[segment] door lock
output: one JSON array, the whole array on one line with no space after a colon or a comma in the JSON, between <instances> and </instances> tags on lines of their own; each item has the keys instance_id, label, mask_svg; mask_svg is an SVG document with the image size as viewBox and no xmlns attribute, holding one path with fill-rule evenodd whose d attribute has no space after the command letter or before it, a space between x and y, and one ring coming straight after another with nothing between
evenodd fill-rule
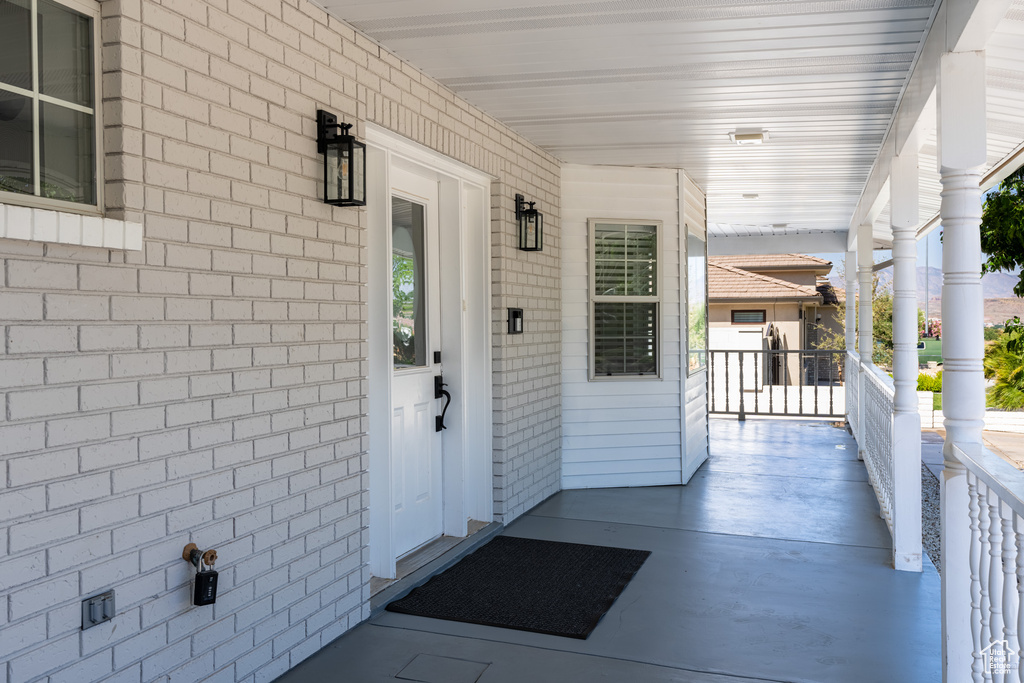
<instances>
[{"instance_id":1,"label":"door lock","mask_svg":"<svg viewBox=\"0 0 1024 683\"><path fill-rule=\"evenodd\" d=\"M443 375L436 375L434 378L434 384L435 400L446 396L446 402L440 416L435 416L435 431L439 432L446 428L444 422L444 418L451 401L451 394L443 388L448 385L443 382Z\"/></svg>"}]
</instances>

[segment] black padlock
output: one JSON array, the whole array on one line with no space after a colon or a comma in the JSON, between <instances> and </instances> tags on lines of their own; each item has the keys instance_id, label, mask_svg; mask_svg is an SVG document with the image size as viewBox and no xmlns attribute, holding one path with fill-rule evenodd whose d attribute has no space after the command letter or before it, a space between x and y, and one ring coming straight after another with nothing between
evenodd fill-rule
<instances>
[{"instance_id":1,"label":"black padlock","mask_svg":"<svg viewBox=\"0 0 1024 683\"><path fill-rule=\"evenodd\" d=\"M197 572L194 585L194 597L193 604L197 606L201 606L215 603L218 578L218 572L211 569Z\"/></svg>"}]
</instances>

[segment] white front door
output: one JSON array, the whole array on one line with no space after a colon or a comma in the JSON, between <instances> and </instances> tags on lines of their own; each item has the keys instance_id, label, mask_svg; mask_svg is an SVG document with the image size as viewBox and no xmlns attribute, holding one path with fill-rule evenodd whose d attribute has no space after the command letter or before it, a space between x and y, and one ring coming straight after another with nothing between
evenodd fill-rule
<instances>
[{"instance_id":1,"label":"white front door","mask_svg":"<svg viewBox=\"0 0 1024 683\"><path fill-rule=\"evenodd\" d=\"M441 332L438 203L438 181L397 167L391 170L391 239L392 249L391 308L393 352L391 470L392 474L393 528L396 558L401 556L440 536L443 530L442 463L442 438L435 425L435 416L440 415L445 400L435 398L435 376L442 374L439 360Z\"/></svg>"}]
</instances>

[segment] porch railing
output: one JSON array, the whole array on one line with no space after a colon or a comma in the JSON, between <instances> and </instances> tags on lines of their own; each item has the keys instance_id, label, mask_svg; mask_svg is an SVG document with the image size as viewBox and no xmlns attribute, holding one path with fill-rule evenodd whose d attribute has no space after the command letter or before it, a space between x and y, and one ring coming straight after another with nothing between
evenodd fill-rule
<instances>
[{"instance_id":1,"label":"porch railing","mask_svg":"<svg viewBox=\"0 0 1024 683\"><path fill-rule=\"evenodd\" d=\"M895 499L894 484L893 436L894 390L892 380L873 365L861 364L861 389L863 393L861 404L863 411L863 458L868 475L879 502L881 515L886 522L891 534L895 537L893 516Z\"/></svg>"},{"instance_id":2,"label":"porch railing","mask_svg":"<svg viewBox=\"0 0 1024 683\"><path fill-rule=\"evenodd\" d=\"M974 456L955 444L951 453L966 471L967 496L954 505L955 494L946 500L943 523L946 527L943 554L947 563L968 560L969 567L959 572L948 564L944 597L947 615L970 613L969 624L947 618L945 639L946 647L954 651L973 652L973 660L960 662L964 668L959 674L967 680L966 664L971 664L970 676L973 681L1024 681L1024 670L1021 666L1020 654L1024 645L1024 474L997 456L981 448ZM970 545L966 548L951 547L963 538Z\"/></svg>"},{"instance_id":3,"label":"porch railing","mask_svg":"<svg viewBox=\"0 0 1024 683\"><path fill-rule=\"evenodd\" d=\"M709 350L709 408L711 414L734 414L742 418L751 415L842 417L846 411L844 351L816 350Z\"/></svg>"},{"instance_id":4,"label":"porch railing","mask_svg":"<svg viewBox=\"0 0 1024 683\"><path fill-rule=\"evenodd\" d=\"M859 417L859 376L860 362L858 353L847 352L846 359L845 376L846 380L845 387L846 395L847 419L852 433L857 436L860 422Z\"/></svg>"}]
</instances>

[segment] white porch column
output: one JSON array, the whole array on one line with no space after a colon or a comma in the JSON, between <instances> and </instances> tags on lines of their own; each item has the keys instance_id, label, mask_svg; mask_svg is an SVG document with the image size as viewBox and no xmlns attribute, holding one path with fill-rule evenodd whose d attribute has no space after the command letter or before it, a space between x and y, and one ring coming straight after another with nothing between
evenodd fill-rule
<instances>
[{"instance_id":1,"label":"white porch column","mask_svg":"<svg viewBox=\"0 0 1024 683\"><path fill-rule=\"evenodd\" d=\"M857 251L846 251L845 256L845 296L846 300L845 317L845 347L852 352L856 351L857 328L856 323L857 316L856 303L857 279Z\"/></svg>"},{"instance_id":2,"label":"white porch column","mask_svg":"<svg viewBox=\"0 0 1024 683\"><path fill-rule=\"evenodd\" d=\"M859 282L858 291L859 296L857 330L857 348L862 366L872 362L873 339L872 279L873 275L873 226L869 223L858 226L857 249L858 278ZM858 428L855 436L858 444L858 457L863 461L865 452L865 427L867 411L865 381L862 371L858 379Z\"/></svg>"},{"instance_id":3,"label":"white porch column","mask_svg":"<svg viewBox=\"0 0 1024 683\"><path fill-rule=\"evenodd\" d=\"M913 143L909 143L903 153L893 159L890 177L891 226L893 237L892 250L894 269L893 330L894 352L893 356L894 404L892 451L893 465L893 561L895 569L909 571L922 571L921 490L921 423L916 392L918 369L917 342L918 336L916 286L916 228L919 222L918 209L918 155Z\"/></svg>"},{"instance_id":4,"label":"white porch column","mask_svg":"<svg viewBox=\"0 0 1024 683\"><path fill-rule=\"evenodd\" d=\"M869 224L864 224L858 227L857 254L859 289L858 351L863 363L870 363L872 358L873 342L872 289L873 265L873 226Z\"/></svg>"},{"instance_id":5,"label":"white porch column","mask_svg":"<svg viewBox=\"0 0 1024 683\"><path fill-rule=\"evenodd\" d=\"M953 456L952 444L972 453L981 451L985 400L983 386L983 299L980 277L981 170L986 161L985 106L985 61L983 52L947 53L941 57L938 90L938 154L942 186L941 215L943 242L942 326L944 369L943 376L943 408L946 437L941 502L942 568L943 680L951 683L972 680L972 665L976 664L973 652L989 644L980 644L980 633L971 634L971 600L969 498L965 469Z\"/></svg>"}]
</instances>

